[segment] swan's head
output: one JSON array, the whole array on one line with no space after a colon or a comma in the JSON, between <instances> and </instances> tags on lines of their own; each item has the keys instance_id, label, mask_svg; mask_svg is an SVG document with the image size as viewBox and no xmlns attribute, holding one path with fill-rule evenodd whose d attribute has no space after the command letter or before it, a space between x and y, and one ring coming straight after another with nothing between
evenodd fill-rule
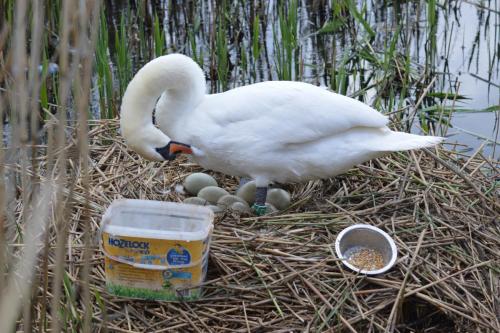
<instances>
[{"instance_id":1,"label":"swan's head","mask_svg":"<svg viewBox=\"0 0 500 333\"><path fill-rule=\"evenodd\" d=\"M171 140L168 136L152 125L146 126L139 129L134 126L129 126L122 121L121 124L122 134L126 141L128 147L143 157L149 160L158 161L174 160L180 153L191 154L194 152L189 145Z\"/></svg>"},{"instance_id":2,"label":"swan's head","mask_svg":"<svg viewBox=\"0 0 500 333\"><path fill-rule=\"evenodd\" d=\"M146 159L158 161L173 160L179 153L192 154L194 150L188 144L172 141L168 136L153 125L152 120L152 112L159 97L166 91L179 90L183 92L195 90L197 94L187 96L195 102L203 96L205 84L202 71L196 63L188 57L176 54L159 57L151 61L138 71L129 84L122 99L120 115L120 122L121 132L129 147Z\"/></svg>"}]
</instances>

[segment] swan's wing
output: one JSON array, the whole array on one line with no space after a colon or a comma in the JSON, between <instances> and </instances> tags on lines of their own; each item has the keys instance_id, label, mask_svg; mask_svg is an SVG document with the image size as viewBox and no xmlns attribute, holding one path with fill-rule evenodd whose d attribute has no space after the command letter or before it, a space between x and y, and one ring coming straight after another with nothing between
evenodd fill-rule
<instances>
[{"instance_id":1,"label":"swan's wing","mask_svg":"<svg viewBox=\"0 0 500 333\"><path fill-rule=\"evenodd\" d=\"M199 111L206 114L211 120L221 127L220 134L227 140L243 140L249 144L261 143L283 145L301 143L318 140L338 134L355 127L385 127L388 121L385 116L363 103L348 97L330 92L326 90L306 83L282 81L270 81L234 89L224 93L209 96Z\"/></svg>"}]
</instances>

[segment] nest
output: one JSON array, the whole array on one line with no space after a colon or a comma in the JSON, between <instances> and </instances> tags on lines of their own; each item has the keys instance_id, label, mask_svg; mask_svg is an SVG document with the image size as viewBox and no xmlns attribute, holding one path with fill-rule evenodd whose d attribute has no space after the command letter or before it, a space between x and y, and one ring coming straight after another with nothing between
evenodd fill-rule
<instances>
[{"instance_id":1,"label":"nest","mask_svg":"<svg viewBox=\"0 0 500 333\"><path fill-rule=\"evenodd\" d=\"M80 280L84 244L82 216L89 218L94 237L90 263L90 288L92 324L96 331L131 332L298 332L344 331L349 332L410 331L443 332L500 331L499 274L500 248L498 165L484 158L479 152L470 157L460 157L456 152L440 149L395 153L359 166L338 177L285 187L292 193L292 205L288 210L264 217L249 216L226 212L217 216L211 245L208 275L201 301L172 303L118 298L106 292L102 253L97 246L97 233L102 213L113 200L119 198L134 198L180 202L185 196L175 188L192 172L208 172L216 178L221 186L234 193L238 179L204 170L184 159L171 163L151 163L129 151L116 133L117 121L98 121L91 127L89 189L87 193L78 167L73 165L75 178L74 187L66 190L70 201L69 235L66 253L67 280L80 289L86 285ZM335 237L342 229L356 223L366 223L383 229L393 237L398 248L398 261L394 268L383 275L372 277L357 274L344 267L334 253ZM60 299L78 316L84 317L86 311L79 293L74 296ZM56 261L50 250L48 255L49 283L50 287ZM73 323L73 329L78 329L78 323ZM55 237L49 239L55 246Z\"/></svg>"}]
</instances>

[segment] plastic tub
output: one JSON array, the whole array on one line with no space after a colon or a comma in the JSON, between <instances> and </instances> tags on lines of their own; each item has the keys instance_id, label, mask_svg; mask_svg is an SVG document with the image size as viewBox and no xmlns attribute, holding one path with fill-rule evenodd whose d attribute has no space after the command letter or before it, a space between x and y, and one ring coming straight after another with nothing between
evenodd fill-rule
<instances>
[{"instance_id":1,"label":"plastic tub","mask_svg":"<svg viewBox=\"0 0 500 333\"><path fill-rule=\"evenodd\" d=\"M107 288L111 293L121 296L146 299L167 300L194 300L200 297L201 289L198 285L204 281L206 274L211 233L213 228L213 212L207 207L168 202L128 199L122 199L113 201L103 216L101 224L101 247L105 257L105 271Z\"/></svg>"}]
</instances>

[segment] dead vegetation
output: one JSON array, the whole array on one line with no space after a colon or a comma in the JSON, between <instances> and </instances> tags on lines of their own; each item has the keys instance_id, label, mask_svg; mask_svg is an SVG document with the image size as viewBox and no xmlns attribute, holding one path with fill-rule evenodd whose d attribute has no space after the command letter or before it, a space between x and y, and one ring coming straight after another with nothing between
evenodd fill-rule
<instances>
[{"instance_id":1,"label":"dead vegetation","mask_svg":"<svg viewBox=\"0 0 500 333\"><path fill-rule=\"evenodd\" d=\"M294 204L287 211L266 217L241 216L228 212L217 216L211 248L208 278L204 285L204 297L201 301L172 303L124 299L109 295L105 290L103 258L98 246L97 233L102 213L113 199L125 197L180 202L184 195L174 189L190 173L201 169L185 160L175 163L150 163L129 152L117 133L117 121L93 121L90 129L88 187L86 192L81 161L75 152L76 140L64 149L68 157L68 184L63 188L62 209L66 218L59 224L50 223L45 248L36 267L30 308L32 331L39 331L52 326L56 312L64 331L79 331L87 313L93 332L186 332L343 331L374 332L387 330L396 332L499 331L499 269L500 247L498 164L487 160L478 152L471 157L457 159L457 154L443 149L394 154L358 167L337 178L290 186ZM342 229L354 223L366 223L380 227L394 237L399 251L397 265L388 273L374 277L358 275L343 267L334 254L334 239ZM8 242L14 257L23 244L15 228L23 224L18 220L10 229ZM218 174L213 174L227 190L235 191L237 179ZM50 302L54 295L54 277L62 273L62 289L57 302ZM37 172L27 172L43 181L46 177L46 164L42 153ZM90 250L88 282L82 273L86 248ZM23 209L22 192L18 192L15 209L19 217ZM91 240L85 241L85 221L89 221ZM21 174L21 165L6 165L15 174ZM83 294L89 292L91 309L86 309Z\"/></svg>"}]
</instances>

